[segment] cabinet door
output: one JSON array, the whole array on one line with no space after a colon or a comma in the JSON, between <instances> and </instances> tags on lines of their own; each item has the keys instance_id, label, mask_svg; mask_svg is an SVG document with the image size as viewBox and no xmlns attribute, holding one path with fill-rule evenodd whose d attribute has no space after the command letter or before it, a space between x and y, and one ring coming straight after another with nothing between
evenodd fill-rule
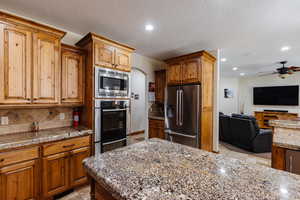
<instances>
[{"instance_id":1,"label":"cabinet door","mask_svg":"<svg viewBox=\"0 0 300 200\"><path fill-rule=\"evenodd\" d=\"M115 61L116 69L129 72L131 71L131 53L125 50L117 49L116 49L115 53L116 57L115 55Z\"/></svg>"},{"instance_id":2,"label":"cabinet door","mask_svg":"<svg viewBox=\"0 0 300 200\"><path fill-rule=\"evenodd\" d=\"M83 103L83 71L84 63L83 59L84 59L82 55L76 53L64 51L62 54L62 103Z\"/></svg>"},{"instance_id":3,"label":"cabinet door","mask_svg":"<svg viewBox=\"0 0 300 200\"><path fill-rule=\"evenodd\" d=\"M68 179L69 177L69 162L68 153L58 153L60 154L56 154L43 158L43 196L46 197L52 196L56 194L60 193L68 189L69 185Z\"/></svg>"},{"instance_id":4,"label":"cabinet door","mask_svg":"<svg viewBox=\"0 0 300 200\"><path fill-rule=\"evenodd\" d=\"M38 171L37 161L33 160L34 161L30 161L12 165L0 169L0 199L7 200L31 200L38 199L38 190L39 186L38 179L39 178Z\"/></svg>"},{"instance_id":5,"label":"cabinet door","mask_svg":"<svg viewBox=\"0 0 300 200\"><path fill-rule=\"evenodd\" d=\"M33 82L33 103L59 103L60 93L60 40L43 33L35 33L33 39L34 48L33 53L34 57Z\"/></svg>"},{"instance_id":6,"label":"cabinet door","mask_svg":"<svg viewBox=\"0 0 300 200\"><path fill-rule=\"evenodd\" d=\"M156 71L155 74L155 99L157 102L164 103L165 88L166 76L165 70L161 70L163 71Z\"/></svg>"},{"instance_id":7,"label":"cabinet door","mask_svg":"<svg viewBox=\"0 0 300 200\"><path fill-rule=\"evenodd\" d=\"M195 83L200 83L201 81L201 70L200 59L192 59L184 61L182 68L182 81L184 84Z\"/></svg>"},{"instance_id":8,"label":"cabinet door","mask_svg":"<svg viewBox=\"0 0 300 200\"><path fill-rule=\"evenodd\" d=\"M94 47L94 59L95 64L101 67L103 67L114 68L114 64L115 48L112 46L105 43L99 42L95 42Z\"/></svg>"},{"instance_id":9,"label":"cabinet door","mask_svg":"<svg viewBox=\"0 0 300 200\"><path fill-rule=\"evenodd\" d=\"M175 84L179 84L183 81L180 80L182 79L181 74L181 63L179 62L177 63L173 63L168 65L167 70L167 84L170 85Z\"/></svg>"},{"instance_id":10,"label":"cabinet door","mask_svg":"<svg viewBox=\"0 0 300 200\"><path fill-rule=\"evenodd\" d=\"M90 156L90 147L84 147L79 149L73 150L71 151L70 166L70 177L71 183L70 183L72 187L75 186L83 184L87 182L87 178L85 170L83 167L82 161L86 158Z\"/></svg>"},{"instance_id":11,"label":"cabinet door","mask_svg":"<svg viewBox=\"0 0 300 200\"><path fill-rule=\"evenodd\" d=\"M21 103L31 103L31 64L32 42L32 35L29 31L0 24L0 89L0 103L18 104Z\"/></svg>"}]
</instances>

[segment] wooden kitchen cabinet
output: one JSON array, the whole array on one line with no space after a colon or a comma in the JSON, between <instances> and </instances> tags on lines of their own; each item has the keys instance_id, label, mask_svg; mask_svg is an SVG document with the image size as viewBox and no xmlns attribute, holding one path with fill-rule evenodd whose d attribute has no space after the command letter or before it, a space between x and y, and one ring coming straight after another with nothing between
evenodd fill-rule
<instances>
[{"instance_id":1,"label":"wooden kitchen cabinet","mask_svg":"<svg viewBox=\"0 0 300 200\"><path fill-rule=\"evenodd\" d=\"M43 197L47 198L60 193L77 186L78 186L88 182L85 171L82 164L82 160L90 156L90 136L84 136L60 141L56 142L51 142L43 145L43 150L42 154L43 166L42 168L43 172Z\"/></svg>"},{"instance_id":2,"label":"wooden kitchen cabinet","mask_svg":"<svg viewBox=\"0 0 300 200\"><path fill-rule=\"evenodd\" d=\"M170 85L174 85L181 84L182 82L182 63L180 62L175 62L177 63L172 63L168 65L167 72L167 84Z\"/></svg>"},{"instance_id":3,"label":"wooden kitchen cabinet","mask_svg":"<svg viewBox=\"0 0 300 200\"><path fill-rule=\"evenodd\" d=\"M69 161L69 154L68 152L64 152L62 153L56 154L49 156L43 158L43 196L45 197L49 197L62 192L68 189L69 185L69 179L68 181L70 168Z\"/></svg>"},{"instance_id":4,"label":"wooden kitchen cabinet","mask_svg":"<svg viewBox=\"0 0 300 200\"><path fill-rule=\"evenodd\" d=\"M165 94L166 80L166 72L165 70L161 70L159 71L155 71L155 101L160 103L164 103Z\"/></svg>"},{"instance_id":5,"label":"wooden kitchen cabinet","mask_svg":"<svg viewBox=\"0 0 300 200\"><path fill-rule=\"evenodd\" d=\"M64 104L68 103L79 104L83 104L84 100L84 83L85 61L85 52L82 50L78 48L67 45L62 45L62 82L61 86L62 92L62 96L61 100Z\"/></svg>"},{"instance_id":6,"label":"wooden kitchen cabinet","mask_svg":"<svg viewBox=\"0 0 300 200\"><path fill-rule=\"evenodd\" d=\"M84 148L76 149L71 151L70 164L70 166L72 166L70 170L70 185L74 187L85 183L87 182L87 175L84 168L83 169L82 161L86 158L90 156L90 147L82 147Z\"/></svg>"},{"instance_id":7,"label":"wooden kitchen cabinet","mask_svg":"<svg viewBox=\"0 0 300 200\"><path fill-rule=\"evenodd\" d=\"M40 182L38 178L39 174L39 163L38 159L39 155L39 150L37 146L32 148L28 148L0 153L0 199L11 200L38 199L39 187Z\"/></svg>"},{"instance_id":8,"label":"wooden kitchen cabinet","mask_svg":"<svg viewBox=\"0 0 300 200\"><path fill-rule=\"evenodd\" d=\"M116 69L123 71L131 72L131 52L118 48L116 48L115 53L115 65Z\"/></svg>"},{"instance_id":9,"label":"wooden kitchen cabinet","mask_svg":"<svg viewBox=\"0 0 300 200\"><path fill-rule=\"evenodd\" d=\"M164 120L149 119L149 138L156 138L165 139L164 124Z\"/></svg>"},{"instance_id":10,"label":"wooden kitchen cabinet","mask_svg":"<svg viewBox=\"0 0 300 200\"><path fill-rule=\"evenodd\" d=\"M49 104L54 103L59 103L60 93L60 40L47 34L43 33L35 33L33 39L34 46L33 53L34 62L33 69L33 103L45 103Z\"/></svg>"},{"instance_id":11,"label":"wooden kitchen cabinet","mask_svg":"<svg viewBox=\"0 0 300 200\"><path fill-rule=\"evenodd\" d=\"M29 199L34 200L38 199L38 190L39 186L38 177L38 165L36 159L31 161L23 162L5 167L0 169L0 199L7 200L20 200Z\"/></svg>"},{"instance_id":12,"label":"wooden kitchen cabinet","mask_svg":"<svg viewBox=\"0 0 300 200\"><path fill-rule=\"evenodd\" d=\"M60 39L64 36L65 32L31 21L9 14L0 11L0 96L0 108L12 107L14 106L18 107L43 106L57 105L60 101L60 94L61 90L60 81L61 78L60 73L61 58Z\"/></svg>"},{"instance_id":13,"label":"wooden kitchen cabinet","mask_svg":"<svg viewBox=\"0 0 300 200\"><path fill-rule=\"evenodd\" d=\"M182 82L183 84L187 84L200 83L201 81L201 70L200 59L196 58L197 59L189 59L184 61L182 65Z\"/></svg>"},{"instance_id":14,"label":"wooden kitchen cabinet","mask_svg":"<svg viewBox=\"0 0 300 200\"><path fill-rule=\"evenodd\" d=\"M31 32L23 28L0 24L0 45L1 43L0 52L0 103L7 104L11 104L30 103L31 101L31 54L32 36Z\"/></svg>"},{"instance_id":15,"label":"wooden kitchen cabinet","mask_svg":"<svg viewBox=\"0 0 300 200\"><path fill-rule=\"evenodd\" d=\"M102 67L114 68L115 60L115 48L111 45L107 44L103 42L98 42L97 40L94 45L94 52L95 65Z\"/></svg>"}]
</instances>

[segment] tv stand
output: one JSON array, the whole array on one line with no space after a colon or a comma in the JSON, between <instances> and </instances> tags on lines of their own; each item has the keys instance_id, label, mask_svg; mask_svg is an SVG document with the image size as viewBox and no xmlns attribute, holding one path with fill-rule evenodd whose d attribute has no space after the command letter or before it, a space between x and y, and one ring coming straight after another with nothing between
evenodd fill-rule
<instances>
[{"instance_id":1,"label":"tv stand","mask_svg":"<svg viewBox=\"0 0 300 200\"><path fill-rule=\"evenodd\" d=\"M271 128L271 126L269 126L269 120L284 119L288 119L297 118L298 116L298 114L296 113L280 112L274 111L255 111L255 117L257 121L260 128Z\"/></svg>"}]
</instances>

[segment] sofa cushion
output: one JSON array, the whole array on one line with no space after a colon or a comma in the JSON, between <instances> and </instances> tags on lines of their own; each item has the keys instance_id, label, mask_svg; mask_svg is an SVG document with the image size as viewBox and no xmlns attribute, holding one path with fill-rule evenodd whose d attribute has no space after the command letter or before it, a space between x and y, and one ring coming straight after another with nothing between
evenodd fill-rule
<instances>
[{"instance_id":1,"label":"sofa cushion","mask_svg":"<svg viewBox=\"0 0 300 200\"><path fill-rule=\"evenodd\" d=\"M256 134L259 134L259 130L260 130L256 119L255 117L250 115L236 114L232 114L232 117L238 118L251 120L254 126Z\"/></svg>"}]
</instances>

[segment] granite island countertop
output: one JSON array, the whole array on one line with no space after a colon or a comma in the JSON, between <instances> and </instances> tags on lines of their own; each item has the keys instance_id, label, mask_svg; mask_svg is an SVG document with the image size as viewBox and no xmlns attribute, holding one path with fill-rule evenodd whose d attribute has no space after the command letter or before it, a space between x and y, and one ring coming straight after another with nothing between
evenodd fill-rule
<instances>
[{"instance_id":1,"label":"granite island countertop","mask_svg":"<svg viewBox=\"0 0 300 200\"><path fill-rule=\"evenodd\" d=\"M39 132L32 132L12 133L10 134L0 135L0 151L11 148L21 147L29 145L37 144L65 139L71 138L74 137L87 135L93 133L93 131L84 127L78 127L77 129L70 127L65 127L63 128L56 128L38 131Z\"/></svg>"},{"instance_id":2,"label":"granite island countertop","mask_svg":"<svg viewBox=\"0 0 300 200\"><path fill-rule=\"evenodd\" d=\"M280 147L285 148L296 150L300 150L300 121L294 120L271 120L269 122L270 126L274 126L273 140L273 145Z\"/></svg>"},{"instance_id":3,"label":"granite island countertop","mask_svg":"<svg viewBox=\"0 0 300 200\"><path fill-rule=\"evenodd\" d=\"M259 165L251 164L219 154L215 154L185 146L158 139L152 139L137 143L126 147L85 159L83 163L88 173L103 187L113 195L113 197L119 200L211 200L215 199L250 200L300 199L300 176L277 170Z\"/></svg>"}]
</instances>

